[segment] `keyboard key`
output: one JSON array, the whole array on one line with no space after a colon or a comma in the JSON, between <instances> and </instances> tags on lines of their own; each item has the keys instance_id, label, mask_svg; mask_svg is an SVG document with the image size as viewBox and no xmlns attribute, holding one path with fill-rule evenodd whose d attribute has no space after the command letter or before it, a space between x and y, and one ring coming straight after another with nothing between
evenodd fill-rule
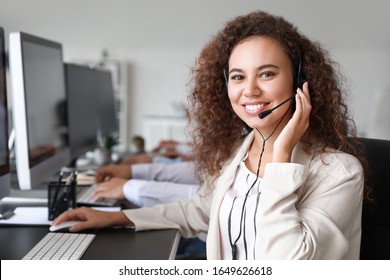
<instances>
[{"instance_id":1,"label":"keyboard key","mask_svg":"<svg viewBox=\"0 0 390 280\"><path fill-rule=\"evenodd\" d=\"M63 233L55 232L57 233L50 232L45 235L23 258L22 260L77 260L81 258L83 254L95 238L95 234L69 233Z\"/></svg>"}]
</instances>

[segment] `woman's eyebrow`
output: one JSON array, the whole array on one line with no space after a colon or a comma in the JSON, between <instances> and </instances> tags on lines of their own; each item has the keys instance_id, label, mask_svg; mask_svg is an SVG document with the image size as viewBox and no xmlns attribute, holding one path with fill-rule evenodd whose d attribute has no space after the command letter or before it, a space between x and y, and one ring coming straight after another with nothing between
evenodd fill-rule
<instances>
[{"instance_id":1,"label":"woman's eyebrow","mask_svg":"<svg viewBox=\"0 0 390 280\"><path fill-rule=\"evenodd\" d=\"M265 64L260 66L256 69L259 70L263 70L267 68L280 68L276 65L272 64ZM229 72L229 74L233 72L245 72L241 69L237 68L232 68Z\"/></svg>"}]
</instances>

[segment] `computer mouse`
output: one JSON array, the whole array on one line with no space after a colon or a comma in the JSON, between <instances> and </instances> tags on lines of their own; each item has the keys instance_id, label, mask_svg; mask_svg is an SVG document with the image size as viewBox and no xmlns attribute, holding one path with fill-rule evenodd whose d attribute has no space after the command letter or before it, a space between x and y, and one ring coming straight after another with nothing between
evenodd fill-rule
<instances>
[{"instance_id":1,"label":"computer mouse","mask_svg":"<svg viewBox=\"0 0 390 280\"><path fill-rule=\"evenodd\" d=\"M72 226L82 222L83 221L65 221L58 225L53 225L48 229L51 231L55 231L66 230Z\"/></svg>"}]
</instances>

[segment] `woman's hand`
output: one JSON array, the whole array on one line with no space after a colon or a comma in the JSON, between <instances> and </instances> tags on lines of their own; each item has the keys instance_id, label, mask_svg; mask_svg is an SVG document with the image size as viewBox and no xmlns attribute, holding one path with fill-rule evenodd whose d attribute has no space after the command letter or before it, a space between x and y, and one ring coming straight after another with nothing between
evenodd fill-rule
<instances>
[{"instance_id":1,"label":"woman's hand","mask_svg":"<svg viewBox=\"0 0 390 280\"><path fill-rule=\"evenodd\" d=\"M272 162L290 162L291 158L292 152L295 146L299 141L306 131L309 126L309 119L312 106L311 106L309 90L307 81L303 85L302 89L297 88L297 93L295 97L296 105L296 109L292 117L282 131L276 140L274 144L273 157Z\"/></svg>"},{"instance_id":2,"label":"woman's hand","mask_svg":"<svg viewBox=\"0 0 390 280\"><path fill-rule=\"evenodd\" d=\"M99 199L104 198L119 199L117 200L125 199L124 193L123 191L123 187L127 181L128 180L117 178L112 178L108 181L107 181L97 184L93 196L93 201L97 201Z\"/></svg>"},{"instance_id":3,"label":"woman's hand","mask_svg":"<svg viewBox=\"0 0 390 280\"><path fill-rule=\"evenodd\" d=\"M123 212L110 212L95 210L91 208L86 207L83 207L67 211L63 213L59 216L53 221L52 225L58 225L66 221L83 221L69 228L69 232L76 232L92 228L104 228L116 226L133 226L134 224L127 218Z\"/></svg>"},{"instance_id":4,"label":"woman's hand","mask_svg":"<svg viewBox=\"0 0 390 280\"><path fill-rule=\"evenodd\" d=\"M127 165L108 165L102 167L97 170L95 177L95 181L96 183L100 183L109 180L114 177L124 179L129 179L132 177L131 166Z\"/></svg>"}]
</instances>

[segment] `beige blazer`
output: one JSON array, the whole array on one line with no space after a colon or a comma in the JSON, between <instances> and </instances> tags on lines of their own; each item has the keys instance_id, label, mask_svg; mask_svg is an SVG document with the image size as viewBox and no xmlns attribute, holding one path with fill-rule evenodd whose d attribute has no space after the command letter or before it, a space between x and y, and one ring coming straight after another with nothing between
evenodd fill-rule
<instances>
[{"instance_id":1,"label":"beige blazer","mask_svg":"<svg viewBox=\"0 0 390 280\"><path fill-rule=\"evenodd\" d=\"M261 259L358 259L360 250L362 202L364 181L362 166L356 158L350 155L332 150L325 154L314 153L306 154L298 143L293 152L292 163L268 163L265 168L264 176L261 182L262 188L256 222L259 236L262 246L256 250L261 252ZM245 139L232 160L224 166L220 176L215 182L214 194L205 196L201 195L195 196L192 200L146 208L124 211L128 218L133 221L136 226L136 230L142 230L168 228L178 228L184 237L194 236L201 231L207 231L207 259L222 259L224 255L221 251L219 223L220 207L225 193L232 184L239 164L248 150L254 136L253 131Z\"/></svg>"}]
</instances>

